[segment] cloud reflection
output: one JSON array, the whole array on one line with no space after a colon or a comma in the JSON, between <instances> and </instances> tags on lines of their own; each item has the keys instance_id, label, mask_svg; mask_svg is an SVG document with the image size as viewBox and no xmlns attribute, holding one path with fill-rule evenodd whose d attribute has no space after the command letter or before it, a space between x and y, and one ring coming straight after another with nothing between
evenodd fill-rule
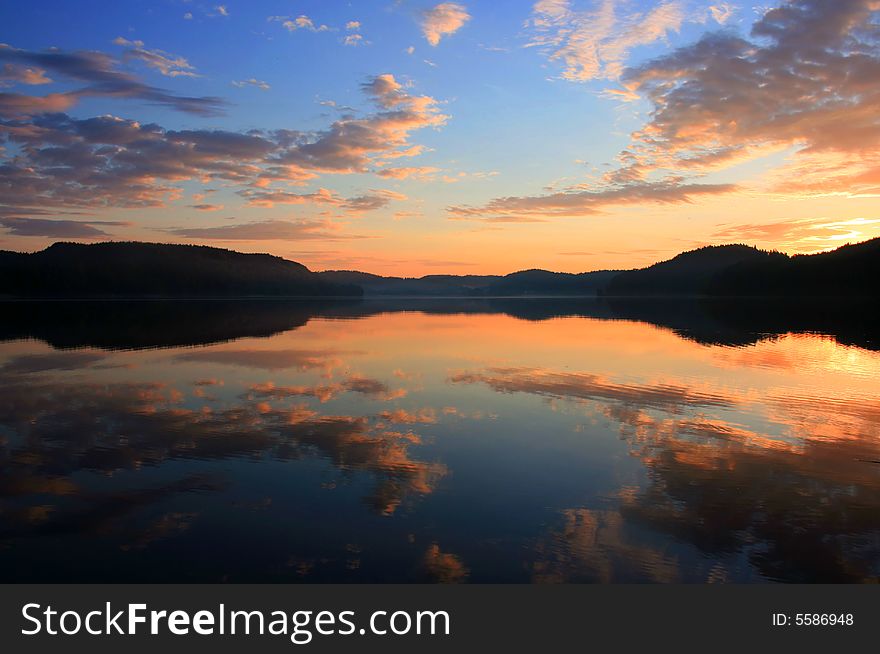
<instances>
[{"instance_id":1,"label":"cloud reflection","mask_svg":"<svg viewBox=\"0 0 880 654\"><path fill-rule=\"evenodd\" d=\"M452 383L481 383L499 393L524 393L589 404L588 409L616 423L631 452L645 465L648 482L644 487L620 489L618 510L605 511L580 508L562 509L560 523L536 544L535 581L611 581L633 580L676 581L676 562L643 538L627 537L636 527L672 538L720 562L702 582L737 576L737 557L745 556L756 573L766 579L801 582L864 581L877 578L876 562L880 559L880 478L876 464L880 459L880 413L869 397L835 396L829 387L813 395L768 397L761 407L750 406L756 398L731 388L699 389L686 385L617 383L601 375L562 372L533 368L488 368L481 372L459 373L449 378ZM730 409L768 412L769 427L764 431L727 419Z\"/></svg>"},{"instance_id":2,"label":"cloud reflection","mask_svg":"<svg viewBox=\"0 0 880 654\"><path fill-rule=\"evenodd\" d=\"M279 409L259 400L245 398L219 408L187 408L183 394L171 385L155 382L127 383L66 382L37 377L31 380L7 374L0 375L0 431L10 431L15 437L0 442L0 513L5 517L0 539L48 533L84 533L111 528L117 518L175 493L220 489L225 481L179 481L159 488L124 491L104 490L83 472L109 476L163 466L173 461L216 461L238 459L290 461L308 456L320 457L344 473L365 473L374 481L364 501L378 514L391 515L409 498L431 493L446 471L445 465L415 460L408 451L420 438L413 433L388 430L374 420L365 417L321 415L303 404ZM162 536L180 533L193 517L179 511L149 528L149 532L130 538L129 548L145 547Z\"/></svg>"}]
</instances>

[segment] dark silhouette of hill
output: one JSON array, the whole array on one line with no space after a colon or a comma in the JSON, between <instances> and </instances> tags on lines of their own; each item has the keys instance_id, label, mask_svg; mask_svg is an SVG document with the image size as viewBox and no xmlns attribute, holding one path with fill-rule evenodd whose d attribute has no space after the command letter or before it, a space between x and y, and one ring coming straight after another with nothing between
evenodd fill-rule
<instances>
[{"instance_id":1,"label":"dark silhouette of hill","mask_svg":"<svg viewBox=\"0 0 880 654\"><path fill-rule=\"evenodd\" d=\"M744 245L724 245L722 246L708 246L680 254L669 260L654 264L646 268L622 272L609 281L603 290L605 295L637 295L642 296L665 295L700 295L707 294L714 279L720 272L732 266L745 262L768 259L783 255L763 251Z\"/></svg>"},{"instance_id":2,"label":"dark silhouette of hill","mask_svg":"<svg viewBox=\"0 0 880 654\"><path fill-rule=\"evenodd\" d=\"M846 245L832 251L816 254L791 256L778 252L770 252L743 245L710 246L683 253L671 259L642 269L623 272L611 279L600 293L609 296L657 296L830 297L872 297L878 294L880 275L880 237L853 245Z\"/></svg>"},{"instance_id":3,"label":"dark silhouette of hill","mask_svg":"<svg viewBox=\"0 0 880 654\"><path fill-rule=\"evenodd\" d=\"M30 254L3 252L0 256L0 294L17 297L217 297L243 296L358 296L363 293L359 286L334 283L317 275L300 264L267 254L246 254L214 247L130 242L107 242L94 244L56 243L42 251Z\"/></svg>"},{"instance_id":4,"label":"dark silhouette of hill","mask_svg":"<svg viewBox=\"0 0 880 654\"><path fill-rule=\"evenodd\" d=\"M575 274L550 272L545 270L527 270L510 274L500 279L488 287L488 294L493 295L594 295L619 273L618 271L599 271Z\"/></svg>"},{"instance_id":5,"label":"dark silhouette of hill","mask_svg":"<svg viewBox=\"0 0 880 654\"><path fill-rule=\"evenodd\" d=\"M600 271L575 274L533 269L516 272L504 276L482 275L430 275L418 278L386 277L353 271L327 271L319 274L330 281L360 285L367 296L417 296L438 297L442 296L479 297L506 296L594 296L618 271Z\"/></svg>"},{"instance_id":6,"label":"dark silhouette of hill","mask_svg":"<svg viewBox=\"0 0 880 654\"><path fill-rule=\"evenodd\" d=\"M775 253L769 256L746 259L718 272L710 281L707 288L708 294L722 296L808 296L828 297L851 296L877 296L880 280L880 237L859 244L845 245L832 251L810 255L797 255L790 257L783 254Z\"/></svg>"},{"instance_id":7,"label":"dark silhouette of hill","mask_svg":"<svg viewBox=\"0 0 880 654\"><path fill-rule=\"evenodd\" d=\"M497 276L461 275L430 275L419 278L389 277L355 271L340 271L336 270L318 273L322 278L334 283L355 284L362 288L365 295L376 296L480 296L492 283L501 278Z\"/></svg>"},{"instance_id":8,"label":"dark silhouette of hill","mask_svg":"<svg viewBox=\"0 0 880 654\"><path fill-rule=\"evenodd\" d=\"M283 296L328 297L348 296L497 298L510 297L668 297L673 296L696 297L875 297L880 276L880 238L825 253L793 256L742 245L706 246L639 270L562 273L540 270L525 270L503 276L483 275L430 275L418 278L390 277L355 271L312 272L301 264L266 254L245 254L224 249L202 246L112 242L88 245L57 243L38 253L0 252L0 295L16 297L72 298L247 297Z\"/></svg>"}]
</instances>

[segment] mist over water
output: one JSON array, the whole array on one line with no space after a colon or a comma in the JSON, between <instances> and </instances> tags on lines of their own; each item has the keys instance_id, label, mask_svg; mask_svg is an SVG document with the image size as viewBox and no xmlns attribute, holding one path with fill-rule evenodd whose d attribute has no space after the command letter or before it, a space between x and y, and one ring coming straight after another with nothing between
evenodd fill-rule
<instances>
[{"instance_id":1,"label":"mist over water","mask_svg":"<svg viewBox=\"0 0 880 654\"><path fill-rule=\"evenodd\" d=\"M403 301L7 303L0 335L0 581L361 582L864 582L880 578L880 351L872 312L836 307L792 307L625 300L446 300Z\"/></svg>"}]
</instances>

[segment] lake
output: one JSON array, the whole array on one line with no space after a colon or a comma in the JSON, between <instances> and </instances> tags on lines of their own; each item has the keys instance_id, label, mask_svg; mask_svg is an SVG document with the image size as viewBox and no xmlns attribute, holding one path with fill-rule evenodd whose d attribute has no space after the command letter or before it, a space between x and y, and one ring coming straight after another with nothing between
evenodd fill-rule
<instances>
[{"instance_id":1,"label":"lake","mask_svg":"<svg viewBox=\"0 0 880 654\"><path fill-rule=\"evenodd\" d=\"M347 301L4 302L0 341L0 582L442 582L607 583L630 582L876 582L880 573L880 347L870 311L688 301L412 299Z\"/></svg>"}]
</instances>

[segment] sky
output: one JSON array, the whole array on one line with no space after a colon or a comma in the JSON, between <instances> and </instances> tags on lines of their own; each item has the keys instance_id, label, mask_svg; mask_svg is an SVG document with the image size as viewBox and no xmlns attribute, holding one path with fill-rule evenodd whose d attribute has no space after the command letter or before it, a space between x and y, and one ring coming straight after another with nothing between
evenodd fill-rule
<instances>
[{"instance_id":1,"label":"sky","mask_svg":"<svg viewBox=\"0 0 880 654\"><path fill-rule=\"evenodd\" d=\"M797 0L760 4L715 0L578 0L425 2L412 0L198 2L194 0L33 2L0 3L0 250L34 251L60 241L130 240L201 244L292 258L314 269L357 269L386 275L501 274L531 267L570 272L646 265L707 244L744 243L795 254L817 252L880 235L880 0Z\"/></svg>"}]
</instances>

